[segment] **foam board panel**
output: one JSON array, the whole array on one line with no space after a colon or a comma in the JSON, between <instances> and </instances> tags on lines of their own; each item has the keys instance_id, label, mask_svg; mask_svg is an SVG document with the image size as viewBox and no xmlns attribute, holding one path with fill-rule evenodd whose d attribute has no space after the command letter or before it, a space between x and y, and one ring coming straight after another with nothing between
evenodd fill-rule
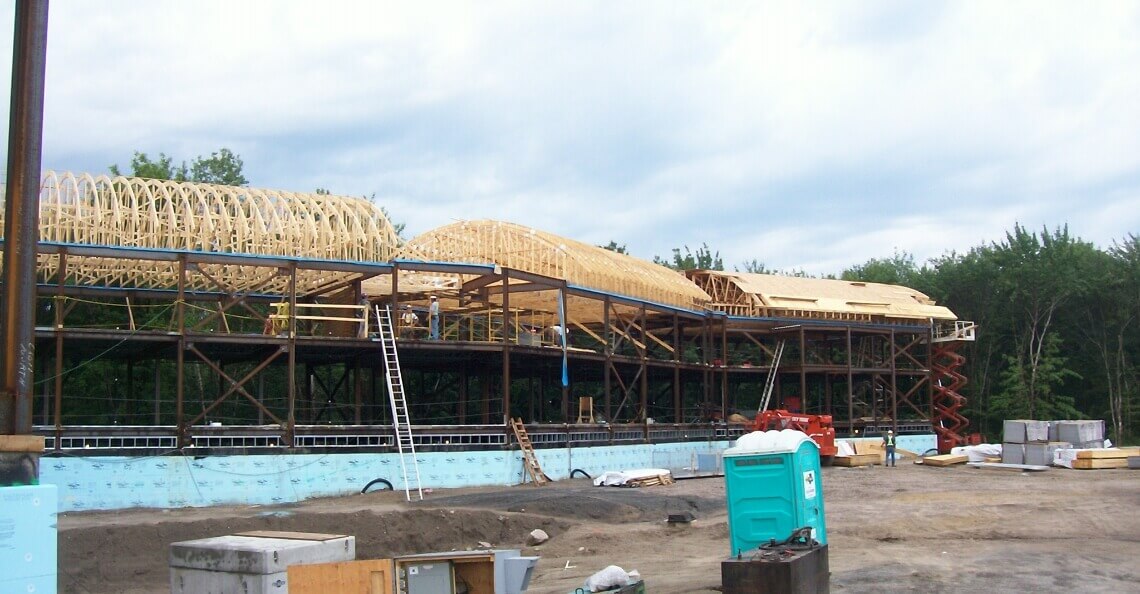
<instances>
[{"instance_id":1,"label":"foam board panel","mask_svg":"<svg viewBox=\"0 0 1140 594\"><path fill-rule=\"evenodd\" d=\"M57 575L57 540L56 517L58 504L57 499L57 488L53 485L22 486L0 487L0 583L0 592L55 592Z\"/></svg>"}]
</instances>

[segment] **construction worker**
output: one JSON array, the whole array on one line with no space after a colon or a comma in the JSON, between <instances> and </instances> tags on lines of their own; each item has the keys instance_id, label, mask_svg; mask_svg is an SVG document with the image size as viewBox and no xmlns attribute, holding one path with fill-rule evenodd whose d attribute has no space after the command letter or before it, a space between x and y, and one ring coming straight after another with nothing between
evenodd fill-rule
<instances>
[{"instance_id":1,"label":"construction worker","mask_svg":"<svg viewBox=\"0 0 1140 594\"><path fill-rule=\"evenodd\" d=\"M895 467L895 461L896 457L895 452L895 437L892 430L888 430L886 434L883 437L883 443L886 453L884 461L884 465L888 465L891 467Z\"/></svg>"},{"instance_id":2,"label":"construction worker","mask_svg":"<svg viewBox=\"0 0 1140 594\"><path fill-rule=\"evenodd\" d=\"M429 315L429 320L430 340L439 340L440 336L440 307L436 296L432 295L430 298Z\"/></svg>"}]
</instances>

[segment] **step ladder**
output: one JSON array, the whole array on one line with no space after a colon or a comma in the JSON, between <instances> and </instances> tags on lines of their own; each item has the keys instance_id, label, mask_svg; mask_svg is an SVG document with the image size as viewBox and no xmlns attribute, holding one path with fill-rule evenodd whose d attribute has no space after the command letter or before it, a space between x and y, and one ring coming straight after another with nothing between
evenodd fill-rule
<instances>
[{"instance_id":1,"label":"step ladder","mask_svg":"<svg viewBox=\"0 0 1140 594\"><path fill-rule=\"evenodd\" d=\"M383 352L392 419L404 482L404 488L407 500L411 501L411 491L414 487L421 501L423 497L420 476L403 384L390 307L386 306L382 310L377 304L375 308L379 338ZM409 475L409 457L412 469ZM414 477L414 483L408 479Z\"/></svg>"},{"instance_id":2,"label":"step ladder","mask_svg":"<svg viewBox=\"0 0 1140 594\"><path fill-rule=\"evenodd\" d=\"M522 420L512 418L511 421L514 433L524 457L524 466L534 485L539 486L545 485L550 479L545 475L540 466Z\"/></svg>"},{"instance_id":3,"label":"step ladder","mask_svg":"<svg viewBox=\"0 0 1140 594\"><path fill-rule=\"evenodd\" d=\"M778 370L785 347L786 339L781 339L778 343L775 350L772 365L767 378L758 413L764 413L768 408L769 404L776 380Z\"/></svg>"}]
</instances>

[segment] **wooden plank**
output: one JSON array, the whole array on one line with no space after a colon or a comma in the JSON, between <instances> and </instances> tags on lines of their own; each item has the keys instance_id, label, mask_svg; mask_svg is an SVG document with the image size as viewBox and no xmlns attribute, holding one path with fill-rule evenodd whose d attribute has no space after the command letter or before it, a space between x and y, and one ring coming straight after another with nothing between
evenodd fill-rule
<instances>
[{"instance_id":1,"label":"wooden plank","mask_svg":"<svg viewBox=\"0 0 1140 594\"><path fill-rule=\"evenodd\" d=\"M885 456L885 447L881 441L853 441L852 444L857 454L878 454L880 457ZM919 458L918 453L911 451L896 447L896 458L902 459L905 458Z\"/></svg>"},{"instance_id":2,"label":"wooden plank","mask_svg":"<svg viewBox=\"0 0 1140 594\"><path fill-rule=\"evenodd\" d=\"M968 456L962 455L944 454L946 455L926 456L921 459L923 464L929 466L942 467L964 463L968 462Z\"/></svg>"},{"instance_id":3,"label":"wooden plank","mask_svg":"<svg viewBox=\"0 0 1140 594\"><path fill-rule=\"evenodd\" d=\"M0 435L0 452L18 453L29 452L44 452L45 439L43 436L25 435Z\"/></svg>"},{"instance_id":4,"label":"wooden plank","mask_svg":"<svg viewBox=\"0 0 1140 594\"><path fill-rule=\"evenodd\" d=\"M280 531L258 530L238 533L234 536L241 536L265 538L272 538L294 540L324 541L344 538L348 535L343 535L319 533L311 533L287 531Z\"/></svg>"},{"instance_id":5,"label":"wooden plank","mask_svg":"<svg viewBox=\"0 0 1140 594\"><path fill-rule=\"evenodd\" d=\"M392 559L376 559L334 563L292 565L287 568L288 590L293 594L393 594L394 580Z\"/></svg>"},{"instance_id":6,"label":"wooden plank","mask_svg":"<svg viewBox=\"0 0 1140 594\"><path fill-rule=\"evenodd\" d=\"M1073 468L1082 470L1097 469L1107 469L1128 468L1128 458L1098 458L1096 459L1079 459L1073 460Z\"/></svg>"},{"instance_id":7,"label":"wooden plank","mask_svg":"<svg viewBox=\"0 0 1140 594\"><path fill-rule=\"evenodd\" d=\"M1126 458L1140 455L1140 447L1129 447L1125 448L1113 448L1099 449L1081 450L1077 452L1077 459L1105 459Z\"/></svg>"},{"instance_id":8,"label":"wooden plank","mask_svg":"<svg viewBox=\"0 0 1140 594\"><path fill-rule=\"evenodd\" d=\"M851 467L868 466L882 463L882 456L878 454L857 454L850 456L837 456L833 458L832 465L843 467Z\"/></svg>"},{"instance_id":9,"label":"wooden plank","mask_svg":"<svg viewBox=\"0 0 1140 594\"><path fill-rule=\"evenodd\" d=\"M466 585L468 594L495 594L494 569L494 562L493 557L489 560L472 560L454 559L454 571L457 581L462 580Z\"/></svg>"}]
</instances>

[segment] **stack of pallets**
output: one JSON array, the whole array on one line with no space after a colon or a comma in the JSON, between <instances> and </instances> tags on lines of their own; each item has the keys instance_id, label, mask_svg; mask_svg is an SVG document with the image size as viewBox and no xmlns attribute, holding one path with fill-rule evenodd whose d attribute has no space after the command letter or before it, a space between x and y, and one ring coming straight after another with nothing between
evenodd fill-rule
<instances>
[{"instance_id":1,"label":"stack of pallets","mask_svg":"<svg viewBox=\"0 0 1140 594\"><path fill-rule=\"evenodd\" d=\"M671 475L672 474L663 474L659 475L628 480L621 486L630 487L643 487L663 485L670 485L675 482Z\"/></svg>"}]
</instances>

